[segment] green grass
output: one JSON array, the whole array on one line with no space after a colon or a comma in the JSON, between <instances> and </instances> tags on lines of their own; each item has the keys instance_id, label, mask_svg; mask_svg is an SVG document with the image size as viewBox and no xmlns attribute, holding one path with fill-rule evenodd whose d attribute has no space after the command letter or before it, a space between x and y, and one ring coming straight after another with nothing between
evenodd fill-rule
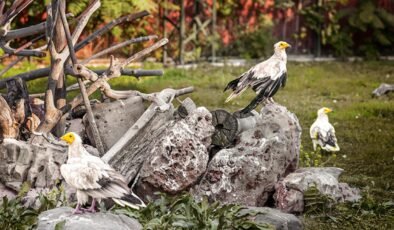
<instances>
[{"instance_id":1,"label":"green grass","mask_svg":"<svg viewBox=\"0 0 394 230\"><path fill-rule=\"evenodd\" d=\"M376 98L371 98L371 92L383 82L394 84L394 62L382 62L365 62L347 63L343 62L288 64L288 71L289 75L286 87L280 90L275 97L275 101L285 106L297 115L303 128L302 143L304 150L311 151L312 147L308 132L319 108L324 106L333 108L334 112L330 114L330 121L335 126L339 143L341 149L335 162L336 166L346 169L340 180L360 188L368 199L364 201L370 209L358 212L352 207L342 211L336 211L331 214L335 218L322 218L314 219L309 217L305 219L306 229L324 229L341 228L346 221L354 221L362 227L354 229L386 229L389 224L394 222L391 210L376 215L373 211L386 202L394 200L394 94ZM248 67L230 67L216 68L208 66L201 66L193 70L166 69L164 77L156 77L142 78L138 81L130 77L122 77L111 81L111 85L117 89L135 89L145 92L154 92L166 88L178 88L192 86L196 89L194 93L189 95L198 105L205 106L210 109L224 108L233 111L240 109L247 105L255 95L250 89L244 95L227 104L223 103L229 93L222 93L223 89L229 81L243 72ZM28 83L30 92L43 92L45 84L45 79ZM13 71L22 71L31 67L27 65ZM338 217L349 214L353 218L347 219Z\"/></svg>"}]
</instances>

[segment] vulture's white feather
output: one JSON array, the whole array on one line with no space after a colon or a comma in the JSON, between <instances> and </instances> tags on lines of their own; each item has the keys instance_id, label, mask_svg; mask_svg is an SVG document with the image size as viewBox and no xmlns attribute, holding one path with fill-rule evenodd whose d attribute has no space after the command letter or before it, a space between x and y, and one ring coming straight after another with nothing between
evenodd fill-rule
<instances>
[{"instance_id":1,"label":"vulture's white feather","mask_svg":"<svg viewBox=\"0 0 394 230\"><path fill-rule=\"evenodd\" d=\"M69 143L68 156L67 162L61 166L60 170L63 177L66 182L77 190L77 196L78 204L83 205L87 202L89 196L99 200L107 198L112 198L122 206L127 205L133 208L137 208L145 205L141 199L133 193L127 185L126 181L122 175L117 172L100 158L92 155L83 147L81 138L76 133L68 133L61 138Z\"/></svg>"},{"instance_id":2,"label":"vulture's white feather","mask_svg":"<svg viewBox=\"0 0 394 230\"><path fill-rule=\"evenodd\" d=\"M286 83L287 77L287 70L286 66L287 62L286 48L290 47L289 43L283 42L279 42L274 45L274 54L268 59L261 63L257 64L237 78L228 83L224 91L230 89L233 91L229 97L224 101L227 102L240 95L247 89L251 87L257 94L256 98L243 110L244 113L248 113L258 105L262 101L266 99L274 96L280 87L284 87Z\"/></svg>"},{"instance_id":3,"label":"vulture's white feather","mask_svg":"<svg viewBox=\"0 0 394 230\"><path fill-rule=\"evenodd\" d=\"M330 124L327 113L331 112L331 110L327 108L322 108L318 110L318 115L316 120L312 125L310 128L310 136L312 140L314 149L315 151L318 144L323 150L324 150L332 152L339 151L340 149L338 145L334 127Z\"/></svg>"}]
</instances>

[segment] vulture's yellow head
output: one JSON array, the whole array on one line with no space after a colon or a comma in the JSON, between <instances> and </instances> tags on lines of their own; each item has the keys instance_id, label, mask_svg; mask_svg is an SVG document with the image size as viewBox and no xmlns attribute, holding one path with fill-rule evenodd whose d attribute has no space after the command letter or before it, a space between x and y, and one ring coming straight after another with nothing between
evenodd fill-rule
<instances>
[{"instance_id":1,"label":"vulture's yellow head","mask_svg":"<svg viewBox=\"0 0 394 230\"><path fill-rule=\"evenodd\" d=\"M73 132L69 132L65 134L60 138L60 139L66 142L71 145L71 144L75 142L75 141L78 137L79 136L75 133Z\"/></svg>"},{"instance_id":2,"label":"vulture's yellow head","mask_svg":"<svg viewBox=\"0 0 394 230\"><path fill-rule=\"evenodd\" d=\"M325 114L327 114L333 111L332 109L325 107L322 108L318 110L318 115Z\"/></svg>"},{"instance_id":3,"label":"vulture's yellow head","mask_svg":"<svg viewBox=\"0 0 394 230\"><path fill-rule=\"evenodd\" d=\"M286 42L282 41L279 42L277 42L274 46L275 49L284 50L287 48L289 48L292 46Z\"/></svg>"}]
</instances>

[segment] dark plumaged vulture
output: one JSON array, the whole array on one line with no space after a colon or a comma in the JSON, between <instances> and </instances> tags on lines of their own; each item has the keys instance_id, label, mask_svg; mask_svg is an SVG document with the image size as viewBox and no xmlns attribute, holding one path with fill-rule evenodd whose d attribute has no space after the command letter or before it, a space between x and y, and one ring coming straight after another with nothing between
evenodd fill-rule
<instances>
[{"instance_id":1,"label":"dark plumaged vulture","mask_svg":"<svg viewBox=\"0 0 394 230\"><path fill-rule=\"evenodd\" d=\"M262 102L273 97L280 87L285 87L287 76L287 68L286 70L287 59L286 48L291 47L288 43L281 41L274 45L274 54L267 60L256 65L236 79L228 83L224 91L230 89L234 92L225 100L228 102L242 93L250 87L255 91L257 95L247 107L240 111L240 115L246 115L255 108Z\"/></svg>"}]
</instances>

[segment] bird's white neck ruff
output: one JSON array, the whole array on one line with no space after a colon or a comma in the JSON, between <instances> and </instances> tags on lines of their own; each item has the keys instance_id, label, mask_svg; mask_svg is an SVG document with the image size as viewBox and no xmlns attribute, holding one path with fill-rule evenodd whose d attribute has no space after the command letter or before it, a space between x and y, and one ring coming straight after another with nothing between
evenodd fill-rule
<instances>
[{"instance_id":1,"label":"bird's white neck ruff","mask_svg":"<svg viewBox=\"0 0 394 230\"><path fill-rule=\"evenodd\" d=\"M318 120L323 121L327 121L328 123L329 120L327 114L323 113L319 114L318 115Z\"/></svg>"},{"instance_id":2,"label":"bird's white neck ruff","mask_svg":"<svg viewBox=\"0 0 394 230\"><path fill-rule=\"evenodd\" d=\"M68 157L71 158L77 157L81 157L82 152L80 151L83 147L81 142L75 141L70 145L69 144L68 153Z\"/></svg>"},{"instance_id":3,"label":"bird's white neck ruff","mask_svg":"<svg viewBox=\"0 0 394 230\"><path fill-rule=\"evenodd\" d=\"M286 61L287 61L287 55L285 49L276 48L273 56L281 60Z\"/></svg>"}]
</instances>

